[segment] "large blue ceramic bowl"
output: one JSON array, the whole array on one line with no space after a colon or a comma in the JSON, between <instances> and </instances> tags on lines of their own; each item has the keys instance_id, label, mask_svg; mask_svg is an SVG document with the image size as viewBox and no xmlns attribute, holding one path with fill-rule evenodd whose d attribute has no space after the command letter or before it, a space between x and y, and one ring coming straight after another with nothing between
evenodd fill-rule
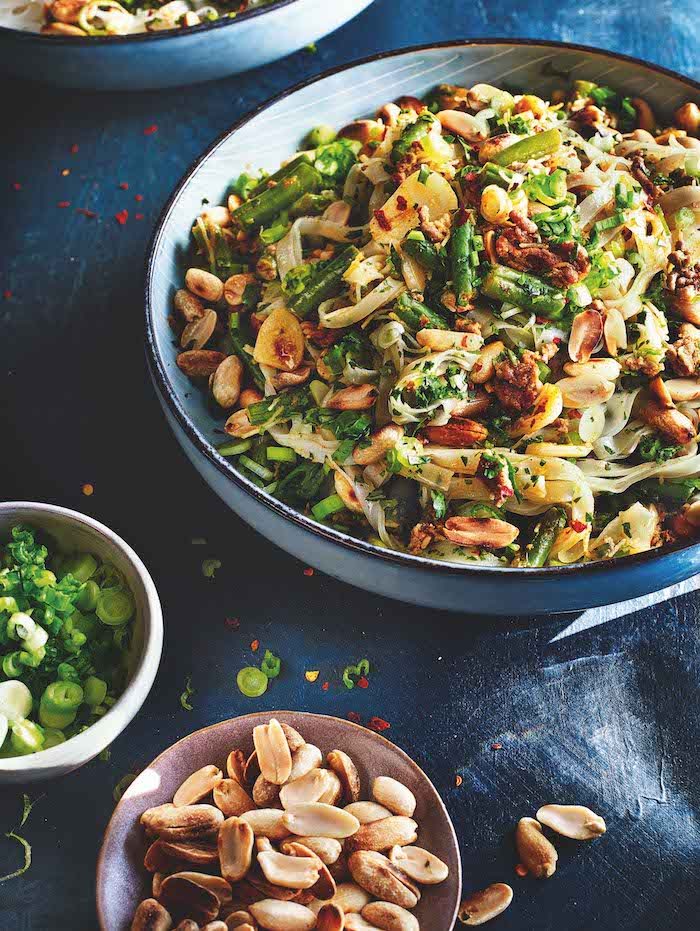
<instances>
[{"instance_id":1,"label":"large blue ceramic bowl","mask_svg":"<svg viewBox=\"0 0 700 931\"><path fill-rule=\"evenodd\" d=\"M230 179L247 166L261 166L272 171L294 151L309 128L322 122L339 127L364 114L373 114L383 103L405 93L420 96L439 82L471 84L477 81L539 90L544 96L561 82L561 74L612 84L627 94L645 97L660 115L669 114L685 100L700 100L700 84L637 60L588 48L531 41L493 40L452 43L395 52L329 72L288 92L259 108L222 135L187 173L164 209L152 241L148 263L146 295L148 356L155 385L167 418L187 455L206 481L234 511L277 545L331 575L374 592L431 607L492 614L518 614L576 610L633 598L684 580L700 571L700 545L667 547L631 557L588 564L542 569L517 569L456 565L378 548L320 524L263 493L214 450L216 424L205 401L176 366L176 349L168 321L173 295L183 278L183 258L187 253L190 228L204 198L223 200Z\"/></svg>"},{"instance_id":2,"label":"large blue ceramic bowl","mask_svg":"<svg viewBox=\"0 0 700 931\"><path fill-rule=\"evenodd\" d=\"M275 4L256 9L238 16L186 29L110 37L88 37L52 36L0 27L0 70L27 79L44 81L64 87L91 90L141 90L187 85L227 76L270 63L300 49L337 29L370 5L371 0L278 0Z\"/></svg>"}]
</instances>

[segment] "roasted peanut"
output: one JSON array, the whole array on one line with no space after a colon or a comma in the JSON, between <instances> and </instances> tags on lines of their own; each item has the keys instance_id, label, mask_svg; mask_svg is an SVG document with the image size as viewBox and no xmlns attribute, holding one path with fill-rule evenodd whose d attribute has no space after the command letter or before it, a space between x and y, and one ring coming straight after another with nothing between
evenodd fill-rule
<instances>
[{"instance_id":1,"label":"roasted peanut","mask_svg":"<svg viewBox=\"0 0 700 931\"><path fill-rule=\"evenodd\" d=\"M239 816L248 811L255 810L257 804L250 797L237 779L222 779L214 789L213 794L214 803L223 813L225 817Z\"/></svg>"},{"instance_id":2,"label":"roasted peanut","mask_svg":"<svg viewBox=\"0 0 700 931\"><path fill-rule=\"evenodd\" d=\"M205 841L215 836L224 819L222 813L214 806L201 804L178 807L172 804L166 804L145 810L141 817L141 822L148 834L167 840L196 842Z\"/></svg>"},{"instance_id":3,"label":"roasted peanut","mask_svg":"<svg viewBox=\"0 0 700 931\"><path fill-rule=\"evenodd\" d=\"M378 776L372 784L372 795L376 802L388 809L395 815L401 815L411 818L415 812L416 800L412 792L404 785L391 777L385 776Z\"/></svg>"},{"instance_id":4,"label":"roasted peanut","mask_svg":"<svg viewBox=\"0 0 700 931\"><path fill-rule=\"evenodd\" d=\"M505 347L501 341L498 340L487 345L482 349L476 362L475 362L470 374L470 379L476 384L483 384L490 380L494 375L496 358L504 351Z\"/></svg>"},{"instance_id":5,"label":"roasted peanut","mask_svg":"<svg viewBox=\"0 0 700 931\"><path fill-rule=\"evenodd\" d=\"M288 902L271 899L263 899L263 900L250 905L249 910L258 923L269 931L310 931L316 926L316 916L310 909L293 902Z\"/></svg>"},{"instance_id":6,"label":"roasted peanut","mask_svg":"<svg viewBox=\"0 0 700 931\"><path fill-rule=\"evenodd\" d=\"M382 852L400 846L412 844L417 838L417 824L413 819L403 816L392 816L360 827L358 831L345 842L345 852L351 852L355 850L370 850Z\"/></svg>"},{"instance_id":7,"label":"roasted peanut","mask_svg":"<svg viewBox=\"0 0 700 931\"><path fill-rule=\"evenodd\" d=\"M391 862L412 879L420 884L427 885L437 884L443 882L449 874L448 866L431 853L423 848L411 846L396 846L391 849L389 856Z\"/></svg>"},{"instance_id":8,"label":"roasted peanut","mask_svg":"<svg viewBox=\"0 0 700 931\"><path fill-rule=\"evenodd\" d=\"M586 807L574 805L561 805L551 804L540 807L536 816L537 820L563 836L578 840L590 840L603 834L606 830L606 825L604 819Z\"/></svg>"},{"instance_id":9,"label":"roasted peanut","mask_svg":"<svg viewBox=\"0 0 700 931\"><path fill-rule=\"evenodd\" d=\"M468 926L479 926L491 920L501 914L511 903L513 896L513 889L505 883L494 883L482 890L476 891L461 902L459 913L459 921Z\"/></svg>"},{"instance_id":10,"label":"roasted peanut","mask_svg":"<svg viewBox=\"0 0 700 931\"><path fill-rule=\"evenodd\" d=\"M420 931L418 919L404 908L390 902L379 901L370 903L363 909L361 916L383 931Z\"/></svg>"},{"instance_id":11,"label":"roasted peanut","mask_svg":"<svg viewBox=\"0 0 700 931\"><path fill-rule=\"evenodd\" d=\"M172 927L172 919L167 909L152 897L141 902L136 911L131 926L131 931L169 931Z\"/></svg>"},{"instance_id":12,"label":"roasted peanut","mask_svg":"<svg viewBox=\"0 0 700 931\"><path fill-rule=\"evenodd\" d=\"M342 411L349 410L366 410L375 404L377 397L377 389L371 384L351 385L331 394L323 400L323 407Z\"/></svg>"},{"instance_id":13,"label":"roasted peanut","mask_svg":"<svg viewBox=\"0 0 700 931\"><path fill-rule=\"evenodd\" d=\"M477 421L468 419L454 418L444 425L426 426L422 432L430 443L454 447L468 447L483 442L488 436L488 428Z\"/></svg>"},{"instance_id":14,"label":"roasted peanut","mask_svg":"<svg viewBox=\"0 0 700 931\"><path fill-rule=\"evenodd\" d=\"M294 805L284 812L282 820L289 832L294 834L327 837L341 839L351 836L359 829L359 823L353 815L345 811L323 803L318 802Z\"/></svg>"},{"instance_id":15,"label":"roasted peanut","mask_svg":"<svg viewBox=\"0 0 700 931\"><path fill-rule=\"evenodd\" d=\"M192 804L199 801L215 789L223 779L223 774L218 767L211 765L201 768L188 777L176 792L173 798L173 804L177 807Z\"/></svg>"},{"instance_id":16,"label":"roasted peanut","mask_svg":"<svg viewBox=\"0 0 700 931\"><path fill-rule=\"evenodd\" d=\"M243 297L246 287L255 283L255 276L251 273L243 273L230 276L223 285L223 295L224 299L229 306L235 308L240 307L243 301Z\"/></svg>"},{"instance_id":17,"label":"roasted peanut","mask_svg":"<svg viewBox=\"0 0 700 931\"><path fill-rule=\"evenodd\" d=\"M240 819L231 816L223 822L219 831L218 840L218 849L222 875L228 882L233 883L237 882L246 876L251 866L254 840L254 834L251 825Z\"/></svg>"},{"instance_id":18,"label":"roasted peanut","mask_svg":"<svg viewBox=\"0 0 700 931\"><path fill-rule=\"evenodd\" d=\"M349 803L359 800L361 789L359 774L355 765L351 758L345 752L338 750L333 750L327 756L327 761L330 768L339 777L343 790L344 796L344 800Z\"/></svg>"},{"instance_id":19,"label":"roasted peanut","mask_svg":"<svg viewBox=\"0 0 700 931\"><path fill-rule=\"evenodd\" d=\"M176 363L179 369L189 378L208 378L213 375L220 364L226 358L224 354L214 350L199 349L197 350L188 350L179 354L176 359Z\"/></svg>"},{"instance_id":20,"label":"roasted peanut","mask_svg":"<svg viewBox=\"0 0 700 931\"><path fill-rule=\"evenodd\" d=\"M404 435L404 430L402 426L394 424L389 424L376 430L370 435L366 445L360 443L353 451L353 460L359 465L366 465L382 461L390 449L394 448Z\"/></svg>"},{"instance_id":21,"label":"roasted peanut","mask_svg":"<svg viewBox=\"0 0 700 931\"><path fill-rule=\"evenodd\" d=\"M515 841L519 858L530 874L536 878L541 879L551 877L555 871L558 857L556 850L549 840L543 835L541 825L534 818L521 818L516 828Z\"/></svg>"},{"instance_id":22,"label":"roasted peanut","mask_svg":"<svg viewBox=\"0 0 700 931\"><path fill-rule=\"evenodd\" d=\"M212 892L201 885L190 880L177 875L172 875L165 878L161 886L160 895L161 904L172 914L186 914L199 924L204 924L216 918L220 906L218 897Z\"/></svg>"},{"instance_id":23,"label":"roasted peanut","mask_svg":"<svg viewBox=\"0 0 700 931\"><path fill-rule=\"evenodd\" d=\"M395 867L387 857L375 851L360 850L355 852L349 857L348 866L355 882L376 898L406 908L414 908L420 898L420 891L401 870Z\"/></svg>"},{"instance_id":24,"label":"roasted peanut","mask_svg":"<svg viewBox=\"0 0 700 931\"><path fill-rule=\"evenodd\" d=\"M205 307L201 300L195 295L184 289L180 289L175 294L173 301L174 308L185 323L190 323L203 316L205 312Z\"/></svg>"},{"instance_id":25,"label":"roasted peanut","mask_svg":"<svg viewBox=\"0 0 700 931\"><path fill-rule=\"evenodd\" d=\"M213 398L222 409L229 409L235 406L239 399L241 391L241 386L244 373L243 364L237 356L231 355L225 359L217 368L212 378L211 389Z\"/></svg>"},{"instance_id":26,"label":"roasted peanut","mask_svg":"<svg viewBox=\"0 0 700 931\"><path fill-rule=\"evenodd\" d=\"M219 301L223 295L224 291L224 286L220 279L211 273L198 268L191 268L186 272L185 279L185 283L188 290L197 296L208 302L215 303Z\"/></svg>"},{"instance_id":27,"label":"roasted peanut","mask_svg":"<svg viewBox=\"0 0 700 931\"><path fill-rule=\"evenodd\" d=\"M569 356L573 362L587 362L601 341L603 334L603 318L597 310L589 308L579 313L574 317L568 344Z\"/></svg>"},{"instance_id":28,"label":"roasted peanut","mask_svg":"<svg viewBox=\"0 0 700 931\"><path fill-rule=\"evenodd\" d=\"M700 129L700 109L697 104L691 102L687 102L675 111L674 118L674 123L691 136L698 136Z\"/></svg>"},{"instance_id":29,"label":"roasted peanut","mask_svg":"<svg viewBox=\"0 0 700 931\"><path fill-rule=\"evenodd\" d=\"M336 470L334 474L334 483L336 492L342 500L346 507L351 511L359 514L363 513L363 509L354 489L353 485L346 475L341 470Z\"/></svg>"},{"instance_id":30,"label":"roasted peanut","mask_svg":"<svg viewBox=\"0 0 700 931\"><path fill-rule=\"evenodd\" d=\"M375 802L367 801L358 801L346 806L345 810L351 813L357 818L361 825L367 824L389 817L391 813L388 808Z\"/></svg>"},{"instance_id":31,"label":"roasted peanut","mask_svg":"<svg viewBox=\"0 0 700 931\"><path fill-rule=\"evenodd\" d=\"M444 533L446 538L457 545L467 546L484 547L492 549L499 549L512 543L517 537L520 531L517 527L505 521L495 518L484 518L450 517L445 524Z\"/></svg>"}]
</instances>

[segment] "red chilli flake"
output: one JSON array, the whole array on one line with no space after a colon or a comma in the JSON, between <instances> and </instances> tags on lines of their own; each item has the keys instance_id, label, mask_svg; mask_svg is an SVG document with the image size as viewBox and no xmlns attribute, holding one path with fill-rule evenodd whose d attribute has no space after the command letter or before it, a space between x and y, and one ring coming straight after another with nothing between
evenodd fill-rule
<instances>
[{"instance_id":1,"label":"red chilli flake","mask_svg":"<svg viewBox=\"0 0 700 931\"><path fill-rule=\"evenodd\" d=\"M138 202L142 202L144 198L143 195L139 194L136 194L134 199Z\"/></svg>"},{"instance_id":2,"label":"red chilli flake","mask_svg":"<svg viewBox=\"0 0 700 931\"><path fill-rule=\"evenodd\" d=\"M502 749L502 744L498 743L494 743L490 746L493 751L497 751L501 749Z\"/></svg>"},{"instance_id":3,"label":"red chilli flake","mask_svg":"<svg viewBox=\"0 0 700 931\"><path fill-rule=\"evenodd\" d=\"M580 533L585 531L587 526L586 524L577 520L573 520L569 523L571 527L575 532Z\"/></svg>"},{"instance_id":4,"label":"red chilli flake","mask_svg":"<svg viewBox=\"0 0 700 931\"><path fill-rule=\"evenodd\" d=\"M143 129L143 135L149 136L154 134L158 131L158 127L155 123Z\"/></svg>"},{"instance_id":5,"label":"red chilli flake","mask_svg":"<svg viewBox=\"0 0 700 931\"><path fill-rule=\"evenodd\" d=\"M311 577L314 575L314 569L310 567L306 567L303 571L304 576Z\"/></svg>"},{"instance_id":6,"label":"red chilli flake","mask_svg":"<svg viewBox=\"0 0 700 931\"><path fill-rule=\"evenodd\" d=\"M88 218L94 218L98 215L95 212L86 208L76 208L75 212L84 216Z\"/></svg>"},{"instance_id":7,"label":"red chilli flake","mask_svg":"<svg viewBox=\"0 0 700 931\"><path fill-rule=\"evenodd\" d=\"M72 144L70 148L70 153L72 154L76 154L79 152L79 148L78 144Z\"/></svg>"},{"instance_id":8,"label":"red chilli flake","mask_svg":"<svg viewBox=\"0 0 700 931\"><path fill-rule=\"evenodd\" d=\"M327 681L325 681L322 685L321 687L323 691L328 691L329 687L329 682Z\"/></svg>"},{"instance_id":9,"label":"red chilli flake","mask_svg":"<svg viewBox=\"0 0 700 931\"><path fill-rule=\"evenodd\" d=\"M69 201L61 201L57 203L57 207L63 209L67 208L71 206L71 202Z\"/></svg>"},{"instance_id":10,"label":"red chilli flake","mask_svg":"<svg viewBox=\"0 0 700 931\"><path fill-rule=\"evenodd\" d=\"M392 228L391 224L389 220L382 209L374 210L374 216L380 228L386 231L390 231Z\"/></svg>"},{"instance_id":11,"label":"red chilli flake","mask_svg":"<svg viewBox=\"0 0 700 931\"><path fill-rule=\"evenodd\" d=\"M260 640L256 639L251 642L250 647L253 652L257 651L259 647L259 641Z\"/></svg>"},{"instance_id":12,"label":"red chilli flake","mask_svg":"<svg viewBox=\"0 0 700 931\"><path fill-rule=\"evenodd\" d=\"M352 711L347 713L347 719L354 723L359 724L361 723L361 716L356 712Z\"/></svg>"},{"instance_id":13,"label":"red chilli flake","mask_svg":"<svg viewBox=\"0 0 700 931\"><path fill-rule=\"evenodd\" d=\"M13 182L12 187L15 191L19 191L23 188L22 187L21 183L17 182Z\"/></svg>"},{"instance_id":14,"label":"red chilli flake","mask_svg":"<svg viewBox=\"0 0 700 931\"><path fill-rule=\"evenodd\" d=\"M470 171L464 175L465 180L469 182L475 181L478 176L478 172Z\"/></svg>"},{"instance_id":15,"label":"red chilli flake","mask_svg":"<svg viewBox=\"0 0 700 931\"><path fill-rule=\"evenodd\" d=\"M378 717L374 716L370 718L370 719L367 725L368 728L374 731L379 732L386 730L390 728L390 723Z\"/></svg>"},{"instance_id":16,"label":"red chilli flake","mask_svg":"<svg viewBox=\"0 0 700 931\"><path fill-rule=\"evenodd\" d=\"M11 290L8 289L3 291L3 296L5 300L9 300L11 299L13 295Z\"/></svg>"},{"instance_id":17,"label":"red chilli flake","mask_svg":"<svg viewBox=\"0 0 700 931\"><path fill-rule=\"evenodd\" d=\"M405 197L401 196L398 196L396 202L397 208L401 211L405 211L408 207L408 203Z\"/></svg>"},{"instance_id":18,"label":"red chilli flake","mask_svg":"<svg viewBox=\"0 0 700 931\"><path fill-rule=\"evenodd\" d=\"M120 189L124 190L128 190L130 185L126 182L120 182L118 186L119 186Z\"/></svg>"},{"instance_id":19,"label":"red chilli flake","mask_svg":"<svg viewBox=\"0 0 700 931\"><path fill-rule=\"evenodd\" d=\"M357 687L364 689L368 688L369 682L365 676L361 676L356 683Z\"/></svg>"},{"instance_id":20,"label":"red chilli flake","mask_svg":"<svg viewBox=\"0 0 700 931\"><path fill-rule=\"evenodd\" d=\"M114 217L117 222L122 226L126 225L129 215L128 210L124 209L117 213Z\"/></svg>"},{"instance_id":21,"label":"red chilli flake","mask_svg":"<svg viewBox=\"0 0 700 931\"><path fill-rule=\"evenodd\" d=\"M232 631L236 631L240 629L240 620L234 617L230 617L225 619L225 624L227 628Z\"/></svg>"},{"instance_id":22,"label":"red chilli flake","mask_svg":"<svg viewBox=\"0 0 700 931\"><path fill-rule=\"evenodd\" d=\"M144 214L140 213L136 213L134 216L135 220L143 220L144 218Z\"/></svg>"}]
</instances>

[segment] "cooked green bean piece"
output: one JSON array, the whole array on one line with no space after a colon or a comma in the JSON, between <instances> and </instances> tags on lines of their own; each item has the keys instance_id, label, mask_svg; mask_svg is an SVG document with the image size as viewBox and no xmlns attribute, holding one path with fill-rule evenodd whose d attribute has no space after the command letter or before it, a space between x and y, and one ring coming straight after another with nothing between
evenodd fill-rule
<instances>
[{"instance_id":1,"label":"cooked green bean piece","mask_svg":"<svg viewBox=\"0 0 700 931\"><path fill-rule=\"evenodd\" d=\"M391 162L396 163L409 153L414 143L418 142L429 133L435 121L435 117L430 112L425 112L419 116L417 120L413 123L408 125L399 138L393 145L391 153Z\"/></svg>"},{"instance_id":2,"label":"cooked green bean piece","mask_svg":"<svg viewBox=\"0 0 700 931\"><path fill-rule=\"evenodd\" d=\"M322 182L320 174L307 162L301 161L293 171L272 187L268 187L235 210L231 216L234 224L246 230L255 230L275 219L281 212L294 204L303 194L316 192L320 189Z\"/></svg>"},{"instance_id":3,"label":"cooked green bean piece","mask_svg":"<svg viewBox=\"0 0 700 931\"><path fill-rule=\"evenodd\" d=\"M412 298L404 292L399 298L396 304L395 311L396 316L414 333L423 328L439 329L448 330L449 326L446 320L439 314L424 304Z\"/></svg>"},{"instance_id":4,"label":"cooked green bean piece","mask_svg":"<svg viewBox=\"0 0 700 931\"><path fill-rule=\"evenodd\" d=\"M457 306L461 308L467 307L475 292L475 280L474 267L472 263L472 253L474 249L474 225L465 210L459 210L456 216L450 241L450 266L454 292Z\"/></svg>"},{"instance_id":5,"label":"cooked green bean piece","mask_svg":"<svg viewBox=\"0 0 700 931\"><path fill-rule=\"evenodd\" d=\"M537 277L505 266L492 265L482 282L481 289L486 296L494 300L507 302L553 320L561 318L566 302L564 295Z\"/></svg>"},{"instance_id":6,"label":"cooked green bean piece","mask_svg":"<svg viewBox=\"0 0 700 931\"><path fill-rule=\"evenodd\" d=\"M302 292L289 298L288 303L289 307L299 318L304 319L324 301L334 297L341 289L343 282L343 275L360 253L356 247L349 245L320 269L318 273L313 275Z\"/></svg>"},{"instance_id":7,"label":"cooked green bean piece","mask_svg":"<svg viewBox=\"0 0 700 931\"><path fill-rule=\"evenodd\" d=\"M401 248L408 255L415 259L424 267L428 270L434 273L444 271L444 260L434 245L426 240L421 233L415 235L412 232L404 241Z\"/></svg>"},{"instance_id":8,"label":"cooked green bean piece","mask_svg":"<svg viewBox=\"0 0 700 931\"><path fill-rule=\"evenodd\" d=\"M536 526L533 539L526 549L525 559L527 567L544 567L558 533L566 524L566 513L561 507L551 507L543 516Z\"/></svg>"}]
</instances>

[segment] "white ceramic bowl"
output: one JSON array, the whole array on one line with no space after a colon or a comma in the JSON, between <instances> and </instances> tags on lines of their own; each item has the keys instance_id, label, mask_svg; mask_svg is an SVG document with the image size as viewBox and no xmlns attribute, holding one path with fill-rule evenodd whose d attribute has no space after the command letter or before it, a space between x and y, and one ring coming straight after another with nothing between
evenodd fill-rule
<instances>
[{"instance_id":1,"label":"white ceramic bowl","mask_svg":"<svg viewBox=\"0 0 700 931\"><path fill-rule=\"evenodd\" d=\"M34 527L53 537L61 547L90 552L101 560L111 562L124 576L136 602L135 631L131 646L132 654L131 673L126 689L109 711L87 730L52 748L33 754L0 760L0 784L23 783L60 776L78 768L95 757L124 730L139 710L151 688L159 666L163 637L163 621L160 601L150 574L140 559L128 544L106 526L79 512L48 504L25 502L0 503L0 540L6 539L11 527L20 523Z\"/></svg>"}]
</instances>

